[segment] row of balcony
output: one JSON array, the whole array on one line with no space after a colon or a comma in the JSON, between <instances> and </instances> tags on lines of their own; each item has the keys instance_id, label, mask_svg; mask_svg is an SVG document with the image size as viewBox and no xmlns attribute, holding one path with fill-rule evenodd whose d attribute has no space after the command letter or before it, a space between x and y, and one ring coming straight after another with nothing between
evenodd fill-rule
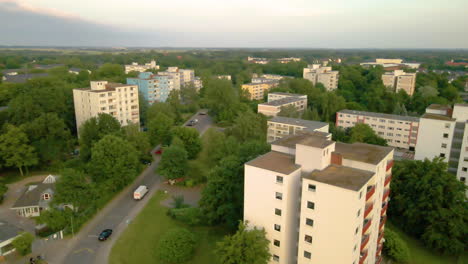
<instances>
[{"instance_id":1,"label":"row of balcony","mask_svg":"<svg viewBox=\"0 0 468 264\"><path fill-rule=\"evenodd\" d=\"M367 202L370 199L375 192L375 185L372 185L367 187L366 200Z\"/></svg>"},{"instance_id":2,"label":"row of balcony","mask_svg":"<svg viewBox=\"0 0 468 264\"><path fill-rule=\"evenodd\" d=\"M369 228L371 226L372 220L373 219L364 219L363 225L362 234L366 234L365 233Z\"/></svg>"},{"instance_id":3,"label":"row of balcony","mask_svg":"<svg viewBox=\"0 0 468 264\"><path fill-rule=\"evenodd\" d=\"M366 259L368 254L368 250L366 250L360 253L359 264L363 264Z\"/></svg>"},{"instance_id":4,"label":"row of balcony","mask_svg":"<svg viewBox=\"0 0 468 264\"><path fill-rule=\"evenodd\" d=\"M387 175L384 182L384 186L387 186L390 182L392 178L392 174L388 174L390 175Z\"/></svg>"},{"instance_id":5,"label":"row of balcony","mask_svg":"<svg viewBox=\"0 0 468 264\"><path fill-rule=\"evenodd\" d=\"M387 162L386 171L388 171L392 168L394 164L394 160L389 160L391 161Z\"/></svg>"},{"instance_id":6,"label":"row of balcony","mask_svg":"<svg viewBox=\"0 0 468 264\"><path fill-rule=\"evenodd\" d=\"M386 201L386 200L388 197L390 193L390 189L387 189L384 193L382 199L382 201Z\"/></svg>"}]
</instances>

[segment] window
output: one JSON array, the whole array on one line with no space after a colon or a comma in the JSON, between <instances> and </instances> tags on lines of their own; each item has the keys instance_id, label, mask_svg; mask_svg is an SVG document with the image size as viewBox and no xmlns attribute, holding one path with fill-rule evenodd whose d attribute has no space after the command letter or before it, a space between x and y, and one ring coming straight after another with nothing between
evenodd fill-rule
<instances>
[{"instance_id":1,"label":"window","mask_svg":"<svg viewBox=\"0 0 468 264\"><path fill-rule=\"evenodd\" d=\"M450 128L450 123L446 123L445 126L445 128Z\"/></svg>"},{"instance_id":2,"label":"window","mask_svg":"<svg viewBox=\"0 0 468 264\"><path fill-rule=\"evenodd\" d=\"M467 167L463 167L462 170L463 172L467 172L468 170L468 168Z\"/></svg>"},{"instance_id":3,"label":"window","mask_svg":"<svg viewBox=\"0 0 468 264\"><path fill-rule=\"evenodd\" d=\"M273 243L275 245L273 246L280 247L280 241L275 239Z\"/></svg>"},{"instance_id":4,"label":"window","mask_svg":"<svg viewBox=\"0 0 468 264\"><path fill-rule=\"evenodd\" d=\"M443 148L447 148L447 144L446 143L442 143L441 146Z\"/></svg>"},{"instance_id":5,"label":"window","mask_svg":"<svg viewBox=\"0 0 468 264\"><path fill-rule=\"evenodd\" d=\"M360 215L361 210L359 209L357 213L358 218Z\"/></svg>"},{"instance_id":6,"label":"window","mask_svg":"<svg viewBox=\"0 0 468 264\"><path fill-rule=\"evenodd\" d=\"M440 157L445 157L445 154L444 153L440 153Z\"/></svg>"},{"instance_id":7,"label":"window","mask_svg":"<svg viewBox=\"0 0 468 264\"><path fill-rule=\"evenodd\" d=\"M304 251L304 257L308 259L311 259L311 253L307 251Z\"/></svg>"},{"instance_id":8,"label":"window","mask_svg":"<svg viewBox=\"0 0 468 264\"><path fill-rule=\"evenodd\" d=\"M357 227L355 231L355 233L356 235L359 231L359 227Z\"/></svg>"},{"instance_id":9,"label":"window","mask_svg":"<svg viewBox=\"0 0 468 264\"><path fill-rule=\"evenodd\" d=\"M49 200L50 198L50 194L49 193L45 193L42 195L44 201L45 200Z\"/></svg>"},{"instance_id":10,"label":"window","mask_svg":"<svg viewBox=\"0 0 468 264\"><path fill-rule=\"evenodd\" d=\"M279 256L275 255L273 255L273 260L277 262L279 262Z\"/></svg>"},{"instance_id":11,"label":"window","mask_svg":"<svg viewBox=\"0 0 468 264\"><path fill-rule=\"evenodd\" d=\"M353 251L355 252L357 248L357 245L355 245Z\"/></svg>"},{"instance_id":12,"label":"window","mask_svg":"<svg viewBox=\"0 0 468 264\"><path fill-rule=\"evenodd\" d=\"M281 216L282 212L281 209L277 209L276 207L275 211L275 215Z\"/></svg>"},{"instance_id":13,"label":"window","mask_svg":"<svg viewBox=\"0 0 468 264\"><path fill-rule=\"evenodd\" d=\"M276 199L281 200L282 200L282 193L276 192L275 195Z\"/></svg>"},{"instance_id":14,"label":"window","mask_svg":"<svg viewBox=\"0 0 468 264\"><path fill-rule=\"evenodd\" d=\"M306 225L311 226L313 226L314 222L312 219L308 218L306 218Z\"/></svg>"},{"instance_id":15,"label":"window","mask_svg":"<svg viewBox=\"0 0 468 264\"><path fill-rule=\"evenodd\" d=\"M388 136L393 136L393 133L387 133Z\"/></svg>"},{"instance_id":16,"label":"window","mask_svg":"<svg viewBox=\"0 0 468 264\"><path fill-rule=\"evenodd\" d=\"M448 138L448 133L444 133L443 136L444 138Z\"/></svg>"},{"instance_id":17,"label":"window","mask_svg":"<svg viewBox=\"0 0 468 264\"><path fill-rule=\"evenodd\" d=\"M315 208L315 204L312 202L308 201L307 203L307 207L310 209L314 209Z\"/></svg>"},{"instance_id":18,"label":"window","mask_svg":"<svg viewBox=\"0 0 468 264\"><path fill-rule=\"evenodd\" d=\"M460 181L463 182L467 181L466 180L466 178L464 177L460 177Z\"/></svg>"},{"instance_id":19,"label":"window","mask_svg":"<svg viewBox=\"0 0 468 264\"><path fill-rule=\"evenodd\" d=\"M281 176L276 176L276 183L282 184L283 182L283 177Z\"/></svg>"},{"instance_id":20,"label":"window","mask_svg":"<svg viewBox=\"0 0 468 264\"><path fill-rule=\"evenodd\" d=\"M316 185L310 184L308 186L308 190L314 192L316 191Z\"/></svg>"},{"instance_id":21,"label":"window","mask_svg":"<svg viewBox=\"0 0 468 264\"><path fill-rule=\"evenodd\" d=\"M274 225L274 230L280 232L281 230L281 226L277 224Z\"/></svg>"},{"instance_id":22,"label":"window","mask_svg":"<svg viewBox=\"0 0 468 264\"><path fill-rule=\"evenodd\" d=\"M464 157L464 161L468 161L468 157Z\"/></svg>"},{"instance_id":23,"label":"window","mask_svg":"<svg viewBox=\"0 0 468 264\"><path fill-rule=\"evenodd\" d=\"M362 190L359 194L359 199L363 198L362 197Z\"/></svg>"},{"instance_id":24,"label":"window","mask_svg":"<svg viewBox=\"0 0 468 264\"><path fill-rule=\"evenodd\" d=\"M312 243L312 236L308 235L305 235L304 241L308 243Z\"/></svg>"}]
</instances>

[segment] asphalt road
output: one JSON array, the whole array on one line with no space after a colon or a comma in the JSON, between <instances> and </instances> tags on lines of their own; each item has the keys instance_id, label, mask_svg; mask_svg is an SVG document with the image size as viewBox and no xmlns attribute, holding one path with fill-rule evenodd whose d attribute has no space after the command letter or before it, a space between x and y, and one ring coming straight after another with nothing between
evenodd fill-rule
<instances>
[{"instance_id":1,"label":"asphalt road","mask_svg":"<svg viewBox=\"0 0 468 264\"><path fill-rule=\"evenodd\" d=\"M59 249L64 257L59 260L60 263L74 264L93 263L106 264L111 245L113 241L108 241L100 242L97 237L102 230L109 228L115 230L110 239L115 241L131 220L135 216L141 211L145 203L156 190L162 179L154 173L159 161L159 157L153 154L154 161L135 181L131 186L127 188L115 198L88 223L75 238L72 244L70 244L65 248ZM212 124L212 119L207 115L201 115L197 114L189 120L198 119L198 123L192 127L196 128L201 133L205 132ZM135 201L133 198L133 191L140 185L147 185L151 192L141 201Z\"/></svg>"}]
</instances>

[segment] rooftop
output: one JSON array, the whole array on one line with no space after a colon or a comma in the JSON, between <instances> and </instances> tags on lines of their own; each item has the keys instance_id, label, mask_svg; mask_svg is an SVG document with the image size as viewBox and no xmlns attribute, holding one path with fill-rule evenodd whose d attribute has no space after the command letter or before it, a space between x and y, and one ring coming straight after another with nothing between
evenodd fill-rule
<instances>
[{"instance_id":1,"label":"rooftop","mask_svg":"<svg viewBox=\"0 0 468 264\"><path fill-rule=\"evenodd\" d=\"M283 92L273 92L268 94L276 95L280 95L294 97L301 97L306 96L302 94L298 94Z\"/></svg>"},{"instance_id":2,"label":"rooftop","mask_svg":"<svg viewBox=\"0 0 468 264\"><path fill-rule=\"evenodd\" d=\"M280 123L306 127L311 130L313 130L321 128L325 126L328 126L328 123L316 121L305 120L297 118L293 118L276 116L269 120L268 122L271 122Z\"/></svg>"},{"instance_id":3,"label":"rooftop","mask_svg":"<svg viewBox=\"0 0 468 264\"><path fill-rule=\"evenodd\" d=\"M345 110L340 110L339 113L344 113L358 115L369 116L381 118L393 119L398 120L415 122L419 122L419 117L405 116L390 114L381 113L369 112L352 110L344 109Z\"/></svg>"},{"instance_id":4,"label":"rooftop","mask_svg":"<svg viewBox=\"0 0 468 264\"><path fill-rule=\"evenodd\" d=\"M246 165L273 171L284 174L289 174L295 171L301 167L295 164L295 156L273 151L270 152L258 157L257 158L246 163Z\"/></svg>"},{"instance_id":5,"label":"rooftop","mask_svg":"<svg viewBox=\"0 0 468 264\"><path fill-rule=\"evenodd\" d=\"M383 159L393 150L393 148L381 146L362 143L354 143L350 144L338 142L336 142L335 149L335 153L341 154L343 158L356 161L373 164L375 165L379 163Z\"/></svg>"},{"instance_id":6,"label":"rooftop","mask_svg":"<svg viewBox=\"0 0 468 264\"><path fill-rule=\"evenodd\" d=\"M13 208L17 208L34 206L38 206L41 201L41 194L47 190L49 190L51 195L52 193L53 195L55 188L55 184L51 183L47 183L37 182L39 183L34 183L26 187L28 188L18 199L12 207ZM35 186L37 187L32 187Z\"/></svg>"},{"instance_id":7,"label":"rooftop","mask_svg":"<svg viewBox=\"0 0 468 264\"><path fill-rule=\"evenodd\" d=\"M295 148L296 144L308 146L318 148L324 148L334 143L334 142L326 138L330 133L320 132L302 132L302 133L291 135L284 137L272 142L272 145L276 145L283 146L290 148Z\"/></svg>"},{"instance_id":8,"label":"rooftop","mask_svg":"<svg viewBox=\"0 0 468 264\"><path fill-rule=\"evenodd\" d=\"M434 114L430 113L425 113L421 118L431 119L438 120L455 121L456 119L450 117L445 115Z\"/></svg>"},{"instance_id":9,"label":"rooftop","mask_svg":"<svg viewBox=\"0 0 468 264\"><path fill-rule=\"evenodd\" d=\"M4 78L5 78L4 82L17 83L24 83L29 80L34 78L45 77L49 76L49 74L47 73L28 73L30 74L25 74L9 75L5 75Z\"/></svg>"},{"instance_id":10,"label":"rooftop","mask_svg":"<svg viewBox=\"0 0 468 264\"><path fill-rule=\"evenodd\" d=\"M316 170L310 173L303 173L302 177L308 179L331 185L347 189L354 191L358 191L371 179L374 174L373 172L342 166L331 164L326 168L322 171Z\"/></svg>"},{"instance_id":11,"label":"rooftop","mask_svg":"<svg viewBox=\"0 0 468 264\"><path fill-rule=\"evenodd\" d=\"M17 236L20 233L21 229L7 222L3 221L0 220L0 243L2 242L10 239Z\"/></svg>"},{"instance_id":12,"label":"rooftop","mask_svg":"<svg viewBox=\"0 0 468 264\"><path fill-rule=\"evenodd\" d=\"M448 105L434 104L432 104L428 106L427 109L440 110L447 110L452 108Z\"/></svg>"},{"instance_id":13,"label":"rooftop","mask_svg":"<svg viewBox=\"0 0 468 264\"><path fill-rule=\"evenodd\" d=\"M286 104L287 104L300 101L305 100L305 98L295 97L285 97L287 98L282 98L280 99L267 102L258 105L280 106Z\"/></svg>"}]
</instances>

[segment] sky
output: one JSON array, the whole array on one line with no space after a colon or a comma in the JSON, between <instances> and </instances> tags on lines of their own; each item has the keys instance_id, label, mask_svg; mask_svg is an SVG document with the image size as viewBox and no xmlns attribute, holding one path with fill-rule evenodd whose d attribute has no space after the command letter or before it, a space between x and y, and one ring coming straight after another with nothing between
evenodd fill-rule
<instances>
[{"instance_id":1,"label":"sky","mask_svg":"<svg viewBox=\"0 0 468 264\"><path fill-rule=\"evenodd\" d=\"M77 46L144 47L242 47L265 48L463 48L468 48L468 0L205 0L74 0L0 0L0 45Z\"/></svg>"}]
</instances>

